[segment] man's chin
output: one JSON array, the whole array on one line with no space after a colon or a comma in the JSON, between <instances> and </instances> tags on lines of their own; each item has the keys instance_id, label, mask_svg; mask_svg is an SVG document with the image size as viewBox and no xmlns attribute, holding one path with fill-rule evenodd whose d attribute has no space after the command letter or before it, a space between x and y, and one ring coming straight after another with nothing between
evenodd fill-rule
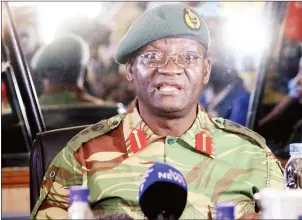
<instances>
[{"instance_id":1,"label":"man's chin","mask_svg":"<svg viewBox=\"0 0 302 220\"><path fill-rule=\"evenodd\" d=\"M186 108L182 105L178 104L178 106L176 103L173 103L169 104L161 104L157 106L154 107L156 108L158 112L160 112L164 114L173 114L179 112L181 112Z\"/></svg>"}]
</instances>

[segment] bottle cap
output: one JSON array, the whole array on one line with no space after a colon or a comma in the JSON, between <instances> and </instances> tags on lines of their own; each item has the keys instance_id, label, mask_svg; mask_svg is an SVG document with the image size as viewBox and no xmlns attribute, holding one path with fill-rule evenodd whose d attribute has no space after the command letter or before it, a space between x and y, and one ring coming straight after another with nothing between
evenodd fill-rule
<instances>
[{"instance_id":1,"label":"bottle cap","mask_svg":"<svg viewBox=\"0 0 302 220\"><path fill-rule=\"evenodd\" d=\"M290 144L290 155L293 156L302 156L302 143L294 143Z\"/></svg>"},{"instance_id":2,"label":"bottle cap","mask_svg":"<svg viewBox=\"0 0 302 220\"><path fill-rule=\"evenodd\" d=\"M234 203L230 202L226 202L224 203L219 203L215 205L216 216L216 220L230 219L234 219L234 211L235 207Z\"/></svg>"},{"instance_id":3,"label":"bottle cap","mask_svg":"<svg viewBox=\"0 0 302 220\"><path fill-rule=\"evenodd\" d=\"M77 202L89 202L90 198L89 197L89 190L87 186L77 185L75 186L71 186L69 189L69 201L70 203Z\"/></svg>"}]
</instances>

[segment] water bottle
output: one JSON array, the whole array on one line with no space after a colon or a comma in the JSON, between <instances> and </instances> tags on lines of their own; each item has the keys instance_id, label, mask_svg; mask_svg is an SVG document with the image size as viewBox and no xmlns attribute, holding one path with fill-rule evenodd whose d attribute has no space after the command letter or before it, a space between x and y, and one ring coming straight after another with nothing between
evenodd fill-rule
<instances>
[{"instance_id":1,"label":"water bottle","mask_svg":"<svg viewBox=\"0 0 302 220\"><path fill-rule=\"evenodd\" d=\"M302 190L296 189L279 189L268 187L260 189L260 192L255 194L254 196L258 204L260 204L261 212L261 219L298 219L298 216L302 215Z\"/></svg>"},{"instance_id":2,"label":"water bottle","mask_svg":"<svg viewBox=\"0 0 302 220\"><path fill-rule=\"evenodd\" d=\"M235 207L234 203L230 202L226 202L228 203L219 203L215 205L215 210L216 220L233 220L235 219L234 214Z\"/></svg>"},{"instance_id":3,"label":"water bottle","mask_svg":"<svg viewBox=\"0 0 302 220\"><path fill-rule=\"evenodd\" d=\"M292 143L294 144L290 144L290 158L287 163L285 167L285 173L284 171L285 177L285 188L288 189L302 189L302 143Z\"/></svg>"},{"instance_id":4,"label":"water bottle","mask_svg":"<svg viewBox=\"0 0 302 220\"><path fill-rule=\"evenodd\" d=\"M79 185L77 186L71 186L69 189L69 201L71 205L69 209L68 210L68 219L96 219L90 207L89 202L89 189L85 186Z\"/></svg>"}]
</instances>

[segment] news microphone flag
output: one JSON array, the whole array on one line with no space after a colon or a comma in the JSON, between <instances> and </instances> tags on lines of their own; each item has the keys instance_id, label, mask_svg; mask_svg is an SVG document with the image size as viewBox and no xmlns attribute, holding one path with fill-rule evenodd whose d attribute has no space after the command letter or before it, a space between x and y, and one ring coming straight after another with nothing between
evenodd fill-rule
<instances>
[{"instance_id":1,"label":"news microphone flag","mask_svg":"<svg viewBox=\"0 0 302 220\"><path fill-rule=\"evenodd\" d=\"M160 215L164 215L165 218L172 218L178 219L181 215L186 205L187 197L187 184L184 177L179 170L165 163L154 163L146 172L143 177L142 181L139 187L139 203L142 210L148 219L156 219Z\"/></svg>"}]
</instances>

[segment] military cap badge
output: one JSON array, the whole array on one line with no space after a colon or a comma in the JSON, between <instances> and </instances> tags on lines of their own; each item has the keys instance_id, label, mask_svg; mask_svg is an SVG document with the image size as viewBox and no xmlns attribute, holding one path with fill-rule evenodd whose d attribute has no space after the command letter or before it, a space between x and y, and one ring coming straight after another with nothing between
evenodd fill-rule
<instances>
[{"instance_id":1,"label":"military cap badge","mask_svg":"<svg viewBox=\"0 0 302 220\"><path fill-rule=\"evenodd\" d=\"M197 13L192 12L190 9L186 8L184 10L184 19L185 23L190 29L197 30L199 29L201 25L199 17L195 14Z\"/></svg>"}]
</instances>

